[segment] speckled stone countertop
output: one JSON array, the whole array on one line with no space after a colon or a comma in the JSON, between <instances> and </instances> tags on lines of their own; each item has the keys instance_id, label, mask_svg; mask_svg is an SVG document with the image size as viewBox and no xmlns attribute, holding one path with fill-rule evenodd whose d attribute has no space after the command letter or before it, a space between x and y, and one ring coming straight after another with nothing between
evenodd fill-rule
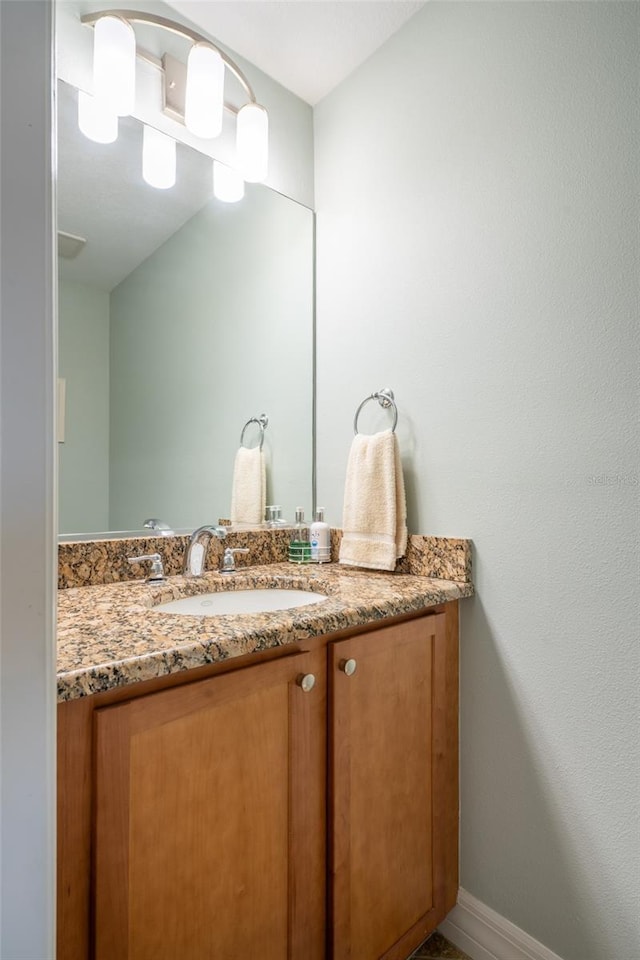
<instances>
[{"instance_id":1,"label":"speckled stone countertop","mask_svg":"<svg viewBox=\"0 0 640 960\"><path fill-rule=\"evenodd\" d=\"M60 589L144 579L148 572L142 567L131 567L129 557L157 552L161 554L166 576L181 574L184 555L189 539L185 534L164 537L124 537L120 538L63 542L59 544L58 585ZM472 561L471 540L418 535L409 535L406 556L398 562L396 572L420 576L470 582L472 578ZM291 529L234 528L230 526L224 545L218 539L211 543L207 552L207 569L213 571L220 568L224 546L249 548L250 554L246 557L239 555L235 564L240 568L286 561ZM331 556L334 561L338 559L342 530L331 528Z\"/></svg>"},{"instance_id":2,"label":"speckled stone countertop","mask_svg":"<svg viewBox=\"0 0 640 960\"><path fill-rule=\"evenodd\" d=\"M472 583L398 573L376 573L333 565L294 567L288 563L272 563L245 569L227 577L213 572L195 580L174 576L158 587L134 581L66 589L59 592L58 623L58 700L65 701L251 653L425 609L431 606L473 595ZM294 609L258 614L222 615L211 617L180 615L153 611L154 605L194 594L257 587L308 589L328 595L323 602Z\"/></svg>"}]
</instances>

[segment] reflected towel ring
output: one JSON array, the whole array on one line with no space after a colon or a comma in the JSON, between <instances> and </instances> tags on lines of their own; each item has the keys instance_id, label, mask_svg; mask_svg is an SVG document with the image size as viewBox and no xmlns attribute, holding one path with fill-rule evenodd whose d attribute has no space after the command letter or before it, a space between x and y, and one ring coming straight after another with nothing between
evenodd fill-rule
<instances>
[{"instance_id":1,"label":"reflected towel ring","mask_svg":"<svg viewBox=\"0 0 640 960\"><path fill-rule=\"evenodd\" d=\"M366 404L371 400L377 400L384 409L392 407L394 418L391 430L395 432L398 419L398 414L397 407L395 402L393 390L389 388L384 388L379 391L373 393L361 402L356 411L354 418L354 434L358 436L358 418L361 411Z\"/></svg>"},{"instance_id":2,"label":"reflected towel ring","mask_svg":"<svg viewBox=\"0 0 640 960\"><path fill-rule=\"evenodd\" d=\"M258 417L253 417L248 420L241 431L240 440L240 446L244 447L244 436L247 429L252 423L256 423L260 430L260 440L259 447L262 451L265 433L265 430L268 425L269 419L267 415L262 414Z\"/></svg>"}]
</instances>

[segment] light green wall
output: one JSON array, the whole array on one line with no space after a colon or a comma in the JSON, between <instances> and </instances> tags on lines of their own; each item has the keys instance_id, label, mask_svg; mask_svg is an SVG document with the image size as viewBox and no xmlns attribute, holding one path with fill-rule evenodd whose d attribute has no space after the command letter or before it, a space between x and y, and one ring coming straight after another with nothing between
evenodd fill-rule
<instances>
[{"instance_id":1,"label":"light green wall","mask_svg":"<svg viewBox=\"0 0 640 960\"><path fill-rule=\"evenodd\" d=\"M353 410L370 391L391 385L396 394L412 531L474 538L476 599L461 602L461 883L470 893L568 960L640 957L638 914L639 809L638 477L638 86L640 7L637 3L430 3L315 109L316 203L318 222L318 499L339 522Z\"/></svg>"},{"instance_id":2,"label":"light green wall","mask_svg":"<svg viewBox=\"0 0 640 960\"><path fill-rule=\"evenodd\" d=\"M270 420L264 447L268 463L268 501L281 503L289 519L298 503L311 510L313 217L309 210L269 190L248 185L245 200L232 206L213 200L129 276L111 293L111 503L109 525L111 529L137 528L147 516L159 517L174 527L194 527L229 515L232 469L242 427L249 418L266 412Z\"/></svg>"},{"instance_id":3,"label":"light green wall","mask_svg":"<svg viewBox=\"0 0 640 960\"><path fill-rule=\"evenodd\" d=\"M59 376L66 379L66 409L65 442L58 444L59 466L59 529L62 534L92 530L99 531L108 529L109 435L109 294L84 284L61 281L59 285Z\"/></svg>"}]
</instances>

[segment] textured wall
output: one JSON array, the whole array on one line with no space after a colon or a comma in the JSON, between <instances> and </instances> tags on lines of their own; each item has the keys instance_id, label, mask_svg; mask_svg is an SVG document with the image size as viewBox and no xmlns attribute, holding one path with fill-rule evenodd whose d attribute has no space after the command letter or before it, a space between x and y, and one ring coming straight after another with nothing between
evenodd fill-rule
<instances>
[{"instance_id":1,"label":"textured wall","mask_svg":"<svg viewBox=\"0 0 640 960\"><path fill-rule=\"evenodd\" d=\"M66 397L65 442L58 447L59 531L63 533L108 530L109 492L109 294L84 284L60 281L58 303L58 326L59 376L66 378Z\"/></svg>"},{"instance_id":2,"label":"textured wall","mask_svg":"<svg viewBox=\"0 0 640 960\"><path fill-rule=\"evenodd\" d=\"M340 524L344 473L354 409L366 394L387 384L397 391L411 531L474 538L478 597L462 604L462 886L568 960L638 957L638 664L637 625L638 448L637 444L638 172L638 7L635 3L522 3L430 3L316 109L316 200L318 224L318 495L330 522Z\"/></svg>"}]
</instances>

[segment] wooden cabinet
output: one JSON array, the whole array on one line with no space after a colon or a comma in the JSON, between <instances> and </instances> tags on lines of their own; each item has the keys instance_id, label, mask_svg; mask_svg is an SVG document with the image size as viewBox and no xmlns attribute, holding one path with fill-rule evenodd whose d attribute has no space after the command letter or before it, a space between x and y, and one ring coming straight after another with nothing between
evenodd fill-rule
<instances>
[{"instance_id":1,"label":"wooden cabinet","mask_svg":"<svg viewBox=\"0 0 640 960\"><path fill-rule=\"evenodd\" d=\"M435 613L357 634L314 639L307 644L212 667L59 705L59 865L58 960L248 960L253 956L266 960L400 960L407 957L455 904L457 884L457 604L449 604Z\"/></svg>"},{"instance_id":2,"label":"wooden cabinet","mask_svg":"<svg viewBox=\"0 0 640 960\"><path fill-rule=\"evenodd\" d=\"M96 711L95 858L95 960L122 960L267 958L306 957L318 960L324 955L324 895L322 823L324 748L322 691L318 682L307 692L311 656L300 654L125 702ZM307 677L303 687L296 680Z\"/></svg>"},{"instance_id":3,"label":"wooden cabinet","mask_svg":"<svg viewBox=\"0 0 640 960\"><path fill-rule=\"evenodd\" d=\"M456 675L447 675L445 616L440 614L333 643L329 647L330 679L330 931L333 960L407 957L455 903L455 894L447 907L447 868L449 864L447 846L455 836L457 778L447 755L447 721L449 696L455 698Z\"/></svg>"}]
</instances>

